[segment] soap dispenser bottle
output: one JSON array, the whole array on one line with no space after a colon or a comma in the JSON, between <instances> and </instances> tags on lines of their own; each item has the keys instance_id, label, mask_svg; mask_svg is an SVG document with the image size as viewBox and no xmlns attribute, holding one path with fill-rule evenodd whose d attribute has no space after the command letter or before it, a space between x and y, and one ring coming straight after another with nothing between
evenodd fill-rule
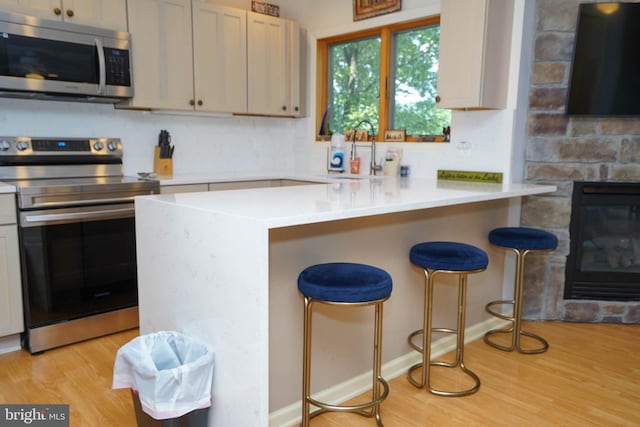
<instances>
[{"instance_id":1,"label":"soap dispenser bottle","mask_svg":"<svg viewBox=\"0 0 640 427\"><path fill-rule=\"evenodd\" d=\"M336 133L332 135L331 144L329 155L329 159L328 172L343 172L345 163L345 151L344 147L345 141L344 135Z\"/></svg>"}]
</instances>

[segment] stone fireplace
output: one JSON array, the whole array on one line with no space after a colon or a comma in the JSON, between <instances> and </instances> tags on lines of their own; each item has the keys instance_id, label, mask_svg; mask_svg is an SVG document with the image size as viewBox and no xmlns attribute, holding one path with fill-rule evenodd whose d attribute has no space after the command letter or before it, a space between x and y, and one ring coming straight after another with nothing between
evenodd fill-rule
<instances>
[{"instance_id":1,"label":"stone fireplace","mask_svg":"<svg viewBox=\"0 0 640 427\"><path fill-rule=\"evenodd\" d=\"M525 198L520 219L523 225L546 229L556 234L560 242L558 249L551 254L528 257L524 310L525 318L533 320L558 320L592 322L640 323L640 301L632 301L565 297L566 265L571 243L570 235L571 203L574 181L640 183L640 117L628 118L599 118L569 117L565 115L565 105L579 3L585 0L537 0L527 118L527 129L524 180L529 183L547 183L557 185L558 191L552 194Z\"/></svg>"}]
</instances>

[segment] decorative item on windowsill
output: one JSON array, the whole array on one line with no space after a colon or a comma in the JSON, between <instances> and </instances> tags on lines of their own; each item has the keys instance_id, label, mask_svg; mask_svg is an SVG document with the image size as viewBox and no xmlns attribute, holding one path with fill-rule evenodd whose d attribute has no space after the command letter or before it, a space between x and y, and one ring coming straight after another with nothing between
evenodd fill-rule
<instances>
[{"instance_id":1,"label":"decorative item on windowsill","mask_svg":"<svg viewBox=\"0 0 640 427\"><path fill-rule=\"evenodd\" d=\"M323 141L329 141L332 135L332 131L329 129L328 116L330 106L327 106L323 115L318 133L318 140Z\"/></svg>"},{"instance_id":2,"label":"decorative item on windowsill","mask_svg":"<svg viewBox=\"0 0 640 427\"><path fill-rule=\"evenodd\" d=\"M158 144L155 148L154 153L154 171L156 174L171 175L173 171L172 159L175 146L170 145L171 141L171 136L167 130L161 130L158 139Z\"/></svg>"},{"instance_id":3,"label":"decorative item on windowsill","mask_svg":"<svg viewBox=\"0 0 640 427\"><path fill-rule=\"evenodd\" d=\"M353 0L353 20L356 21L398 11L401 9L401 0Z\"/></svg>"},{"instance_id":4,"label":"decorative item on windowsill","mask_svg":"<svg viewBox=\"0 0 640 427\"><path fill-rule=\"evenodd\" d=\"M369 139L368 131L366 130L360 130L349 129L345 130L345 139L346 141L355 142L367 142Z\"/></svg>"},{"instance_id":5,"label":"decorative item on windowsill","mask_svg":"<svg viewBox=\"0 0 640 427\"><path fill-rule=\"evenodd\" d=\"M279 17L279 7L280 6L256 1L252 1L252 11L257 13L264 14L276 17Z\"/></svg>"},{"instance_id":6,"label":"decorative item on windowsill","mask_svg":"<svg viewBox=\"0 0 640 427\"><path fill-rule=\"evenodd\" d=\"M401 142L405 141L406 137L406 130L397 130L387 129L384 133L384 141L391 142Z\"/></svg>"},{"instance_id":7,"label":"decorative item on windowsill","mask_svg":"<svg viewBox=\"0 0 640 427\"><path fill-rule=\"evenodd\" d=\"M450 140L450 133L451 131L450 126L446 126L448 127L443 127L443 130L444 142L449 142Z\"/></svg>"}]
</instances>

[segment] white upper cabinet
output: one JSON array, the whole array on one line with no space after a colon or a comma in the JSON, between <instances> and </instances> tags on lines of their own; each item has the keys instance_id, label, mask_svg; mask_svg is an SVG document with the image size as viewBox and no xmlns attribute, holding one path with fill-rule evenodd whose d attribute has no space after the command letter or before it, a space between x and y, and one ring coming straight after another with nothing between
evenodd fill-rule
<instances>
[{"instance_id":1,"label":"white upper cabinet","mask_svg":"<svg viewBox=\"0 0 640 427\"><path fill-rule=\"evenodd\" d=\"M248 11L248 89L249 93L248 106L248 113L252 114L275 115L292 115L291 111L290 80L291 76L290 59L290 36L289 21Z\"/></svg>"},{"instance_id":2,"label":"white upper cabinet","mask_svg":"<svg viewBox=\"0 0 640 427\"><path fill-rule=\"evenodd\" d=\"M132 36L134 98L117 105L123 108L132 108L223 113L252 114L275 116L304 116L306 83L301 72L304 68L306 41L301 37L303 33L298 25L287 20L216 5L214 0L137 0L128 2L129 30Z\"/></svg>"},{"instance_id":3,"label":"white upper cabinet","mask_svg":"<svg viewBox=\"0 0 640 427\"><path fill-rule=\"evenodd\" d=\"M111 29L121 31L127 31L127 0L0 0L0 7L2 11L12 12L39 17L39 18L56 20Z\"/></svg>"},{"instance_id":4,"label":"white upper cabinet","mask_svg":"<svg viewBox=\"0 0 640 427\"><path fill-rule=\"evenodd\" d=\"M134 98L122 106L137 108L209 112L246 112L246 11L216 6L210 0L137 0L129 2L129 25L132 38L134 88L135 92Z\"/></svg>"},{"instance_id":5,"label":"white upper cabinet","mask_svg":"<svg viewBox=\"0 0 640 427\"><path fill-rule=\"evenodd\" d=\"M248 113L275 116L302 117L306 115L306 35L297 22L249 12L247 25L248 85Z\"/></svg>"},{"instance_id":6,"label":"white upper cabinet","mask_svg":"<svg viewBox=\"0 0 640 427\"><path fill-rule=\"evenodd\" d=\"M441 0L440 49L438 79L438 107L456 109L501 109L506 107L512 28L513 0Z\"/></svg>"},{"instance_id":7,"label":"white upper cabinet","mask_svg":"<svg viewBox=\"0 0 640 427\"><path fill-rule=\"evenodd\" d=\"M169 109L175 110L192 109L194 104L193 85L192 35L191 18L191 0L136 0L128 2L129 29L132 37L134 98L126 103L126 107Z\"/></svg>"},{"instance_id":8,"label":"white upper cabinet","mask_svg":"<svg viewBox=\"0 0 640 427\"><path fill-rule=\"evenodd\" d=\"M216 6L206 1L193 1L193 55L194 69L195 107L196 111L247 112L247 77L246 12L242 10Z\"/></svg>"},{"instance_id":9,"label":"white upper cabinet","mask_svg":"<svg viewBox=\"0 0 640 427\"><path fill-rule=\"evenodd\" d=\"M298 23L292 21L289 23L290 29L290 77L291 81L290 90L290 112L293 117L304 117L306 114L306 35L305 31L301 29Z\"/></svg>"}]
</instances>

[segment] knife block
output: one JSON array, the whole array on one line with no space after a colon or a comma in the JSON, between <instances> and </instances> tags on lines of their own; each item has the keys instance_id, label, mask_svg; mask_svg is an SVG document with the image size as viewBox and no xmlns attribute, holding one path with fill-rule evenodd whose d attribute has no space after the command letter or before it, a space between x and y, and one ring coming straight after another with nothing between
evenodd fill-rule
<instances>
[{"instance_id":1,"label":"knife block","mask_svg":"<svg viewBox=\"0 0 640 427\"><path fill-rule=\"evenodd\" d=\"M153 170L156 174L161 175L171 175L173 172L173 166L171 158L160 158L160 146L155 146L154 157Z\"/></svg>"}]
</instances>

